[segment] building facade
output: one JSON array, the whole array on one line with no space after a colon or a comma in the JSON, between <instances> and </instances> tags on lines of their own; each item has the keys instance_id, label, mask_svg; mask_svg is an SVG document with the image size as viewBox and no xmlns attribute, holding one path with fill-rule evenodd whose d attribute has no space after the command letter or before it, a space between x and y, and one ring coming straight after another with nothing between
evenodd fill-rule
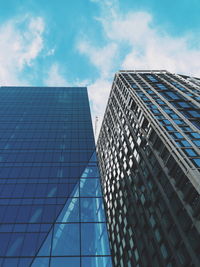
<instances>
[{"instance_id":1,"label":"building facade","mask_svg":"<svg viewBox=\"0 0 200 267\"><path fill-rule=\"evenodd\" d=\"M180 75L172 74L166 71L140 71L119 71L115 76L103 121L97 145L100 170L104 192L107 215L110 242L114 266L126 266L130 267L149 266L157 267L200 266L200 79Z\"/></svg>"},{"instance_id":2,"label":"building facade","mask_svg":"<svg viewBox=\"0 0 200 267\"><path fill-rule=\"evenodd\" d=\"M7 267L15 266L22 267L30 266L39 267L53 266L57 267L68 266L78 267L99 266L112 267L102 196L96 157L95 147L87 92L87 88L37 87L0 87L0 222L0 266Z\"/></svg>"}]
</instances>

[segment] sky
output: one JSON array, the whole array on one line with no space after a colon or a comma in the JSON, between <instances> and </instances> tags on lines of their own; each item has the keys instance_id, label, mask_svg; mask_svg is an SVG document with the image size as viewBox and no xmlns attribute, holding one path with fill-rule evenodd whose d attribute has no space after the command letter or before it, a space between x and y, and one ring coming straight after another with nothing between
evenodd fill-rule
<instances>
[{"instance_id":1,"label":"sky","mask_svg":"<svg viewBox=\"0 0 200 267\"><path fill-rule=\"evenodd\" d=\"M167 69L168 71L196 76L200 76L200 0L83 0L0 0L0 86L15 86L19 85L28 86L87 86L88 90L92 113L93 123L96 115L99 117L98 129L101 123L114 76L117 71L123 69Z\"/></svg>"}]
</instances>

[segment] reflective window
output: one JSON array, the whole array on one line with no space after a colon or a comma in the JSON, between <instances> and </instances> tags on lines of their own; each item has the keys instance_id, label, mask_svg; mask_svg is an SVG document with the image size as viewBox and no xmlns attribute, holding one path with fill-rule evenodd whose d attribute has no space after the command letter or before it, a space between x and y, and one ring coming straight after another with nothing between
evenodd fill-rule
<instances>
[{"instance_id":1,"label":"reflective window","mask_svg":"<svg viewBox=\"0 0 200 267\"><path fill-rule=\"evenodd\" d=\"M192 160L199 169L200 166L200 158L198 158L194 159L196 158L192 159Z\"/></svg>"},{"instance_id":2,"label":"reflective window","mask_svg":"<svg viewBox=\"0 0 200 267\"><path fill-rule=\"evenodd\" d=\"M7 257L4 262L4 266L31 266L63 266L67 265L80 266L81 249L80 231L81 220L85 222L105 222L101 188L99 180L99 175L88 98L86 88L42 87L1 87L0 110L0 147L1 151L0 160L0 190L1 194L0 203L0 256ZM90 242L97 242L92 239L97 237L92 234ZM102 246L109 246L102 241ZM51 252L53 256L49 262ZM104 237L104 242L109 242ZM110 256L110 251L105 252ZM24 258L19 259L20 255Z\"/></svg>"},{"instance_id":3,"label":"reflective window","mask_svg":"<svg viewBox=\"0 0 200 267\"><path fill-rule=\"evenodd\" d=\"M105 222L105 217L103 207L103 202L101 198L80 198L81 208L81 221L84 222L94 222L92 221L99 222Z\"/></svg>"},{"instance_id":4,"label":"reflective window","mask_svg":"<svg viewBox=\"0 0 200 267\"><path fill-rule=\"evenodd\" d=\"M157 82L156 78L151 75L147 75L147 77L150 81L155 82Z\"/></svg>"},{"instance_id":5,"label":"reflective window","mask_svg":"<svg viewBox=\"0 0 200 267\"><path fill-rule=\"evenodd\" d=\"M82 266L80 264L80 258L78 257L75 258L71 257L52 257L51 260L51 265L49 266L54 267L65 267L69 266L78 267Z\"/></svg>"},{"instance_id":6,"label":"reflective window","mask_svg":"<svg viewBox=\"0 0 200 267\"><path fill-rule=\"evenodd\" d=\"M82 260L82 267L87 267L91 266L100 267L108 267L112 266L111 257L83 257Z\"/></svg>"},{"instance_id":7,"label":"reflective window","mask_svg":"<svg viewBox=\"0 0 200 267\"><path fill-rule=\"evenodd\" d=\"M52 255L55 256L67 256L72 255L70 256L76 255L80 255L80 228L79 224L56 224L54 227L53 240L52 251Z\"/></svg>"},{"instance_id":8,"label":"reflective window","mask_svg":"<svg viewBox=\"0 0 200 267\"><path fill-rule=\"evenodd\" d=\"M197 156L196 152L192 149L186 149L184 150L188 156Z\"/></svg>"},{"instance_id":9,"label":"reflective window","mask_svg":"<svg viewBox=\"0 0 200 267\"><path fill-rule=\"evenodd\" d=\"M105 223L82 223L81 226L81 244L82 254L85 255L109 255L109 248L108 237Z\"/></svg>"},{"instance_id":10,"label":"reflective window","mask_svg":"<svg viewBox=\"0 0 200 267\"><path fill-rule=\"evenodd\" d=\"M101 189L101 187L99 179L81 179L80 182L80 196L83 197L97 197L102 196Z\"/></svg>"}]
</instances>

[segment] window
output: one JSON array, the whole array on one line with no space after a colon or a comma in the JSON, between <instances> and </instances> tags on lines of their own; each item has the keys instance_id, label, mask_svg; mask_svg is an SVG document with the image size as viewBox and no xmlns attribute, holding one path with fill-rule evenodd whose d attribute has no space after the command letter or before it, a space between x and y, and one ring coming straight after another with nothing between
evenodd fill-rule
<instances>
[{"instance_id":1,"label":"window","mask_svg":"<svg viewBox=\"0 0 200 267\"><path fill-rule=\"evenodd\" d=\"M195 158L197 159L192 159L192 160L199 169L200 167L200 158Z\"/></svg>"},{"instance_id":2,"label":"window","mask_svg":"<svg viewBox=\"0 0 200 267\"><path fill-rule=\"evenodd\" d=\"M169 131L175 131L175 128L172 126L165 126L165 128Z\"/></svg>"},{"instance_id":3,"label":"window","mask_svg":"<svg viewBox=\"0 0 200 267\"><path fill-rule=\"evenodd\" d=\"M170 93L169 91L165 93L172 99L175 100L180 99L180 98L177 93L171 92Z\"/></svg>"},{"instance_id":4,"label":"window","mask_svg":"<svg viewBox=\"0 0 200 267\"><path fill-rule=\"evenodd\" d=\"M161 230L157 229L155 231L155 236L157 241L160 242L161 240L161 236L160 231Z\"/></svg>"},{"instance_id":5,"label":"window","mask_svg":"<svg viewBox=\"0 0 200 267\"><path fill-rule=\"evenodd\" d=\"M177 102L181 107L186 108L190 108L192 106L186 102Z\"/></svg>"},{"instance_id":6,"label":"window","mask_svg":"<svg viewBox=\"0 0 200 267\"><path fill-rule=\"evenodd\" d=\"M172 241L173 246L176 246L180 241L180 236L176 228L175 227L175 226L171 228L169 232L169 236L171 243Z\"/></svg>"},{"instance_id":7,"label":"window","mask_svg":"<svg viewBox=\"0 0 200 267\"><path fill-rule=\"evenodd\" d=\"M200 118L200 113L197 111L193 110L189 110L188 112L191 116L196 118Z\"/></svg>"},{"instance_id":8,"label":"window","mask_svg":"<svg viewBox=\"0 0 200 267\"><path fill-rule=\"evenodd\" d=\"M178 258L181 265L182 266L186 265L190 259L189 258L188 254L186 250L182 245L176 252Z\"/></svg>"},{"instance_id":9,"label":"window","mask_svg":"<svg viewBox=\"0 0 200 267\"><path fill-rule=\"evenodd\" d=\"M160 248L161 252L162 255L164 259L167 259L168 255L169 256L167 248L165 245L166 244L162 244Z\"/></svg>"},{"instance_id":10,"label":"window","mask_svg":"<svg viewBox=\"0 0 200 267\"><path fill-rule=\"evenodd\" d=\"M200 139L200 134L198 133L194 133L196 132L192 133L191 134L192 137Z\"/></svg>"},{"instance_id":11,"label":"window","mask_svg":"<svg viewBox=\"0 0 200 267\"><path fill-rule=\"evenodd\" d=\"M173 134L175 138L180 139L184 139L183 135L177 132L174 132Z\"/></svg>"},{"instance_id":12,"label":"window","mask_svg":"<svg viewBox=\"0 0 200 267\"><path fill-rule=\"evenodd\" d=\"M176 120L175 118L174 122L178 125L181 125L186 124L181 120Z\"/></svg>"},{"instance_id":13,"label":"window","mask_svg":"<svg viewBox=\"0 0 200 267\"><path fill-rule=\"evenodd\" d=\"M135 84L131 84L132 88L136 88L135 89L139 87Z\"/></svg>"},{"instance_id":14,"label":"window","mask_svg":"<svg viewBox=\"0 0 200 267\"><path fill-rule=\"evenodd\" d=\"M104 223L82 223L81 228L81 245L82 253L85 255L109 255L109 245L107 233L106 228L106 224Z\"/></svg>"},{"instance_id":15,"label":"window","mask_svg":"<svg viewBox=\"0 0 200 267\"><path fill-rule=\"evenodd\" d=\"M154 219L153 215L151 215L150 220L149 220L152 227L154 227L156 223L155 219Z\"/></svg>"},{"instance_id":16,"label":"window","mask_svg":"<svg viewBox=\"0 0 200 267\"><path fill-rule=\"evenodd\" d=\"M177 143L179 147L191 147L190 143L188 141L184 140L183 141L179 141L175 142Z\"/></svg>"},{"instance_id":17,"label":"window","mask_svg":"<svg viewBox=\"0 0 200 267\"><path fill-rule=\"evenodd\" d=\"M200 147L200 140L193 140L193 142L196 146Z\"/></svg>"},{"instance_id":18,"label":"window","mask_svg":"<svg viewBox=\"0 0 200 267\"><path fill-rule=\"evenodd\" d=\"M147 77L150 81L155 82L157 82L156 78L151 75L147 75Z\"/></svg>"},{"instance_id":19,"label":"window","mask_svg":"<svg viewBox=\"0 0 200 267\"><path fill-rule=\"evenodd\" d=\"M167 89L165 85L158 83L157 86L158 88L164 90L162 89Z\"/></svg>"},{"instance_id":20,"label":"window","mask_svg":"<svg viewBox=\"0 0 200 267\"><path fill-rule=\"evenodd\" d=\"M192 149L185 149L186 154L191 157L193 157L197 156L196 152Z\"/></svg>"}]
</instances>

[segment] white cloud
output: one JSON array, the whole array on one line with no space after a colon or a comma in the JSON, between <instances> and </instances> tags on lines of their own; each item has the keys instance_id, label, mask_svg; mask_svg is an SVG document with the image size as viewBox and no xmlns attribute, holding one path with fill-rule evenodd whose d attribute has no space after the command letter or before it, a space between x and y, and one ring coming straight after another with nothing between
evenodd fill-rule
<instances>
[{"instance_id":1,"label":"white cloud","mask_svg":"<svg viewBox=\"0 0 200 267\"><path fill-rule=\"evenodd\" d=\"M97 115L99 119L98 123L98 127L96 137L98 134L102 120L111 85L111 78L113 74L112 70L114 66L114 63L117 57L117 50L118 48L116 44L112 42L105 46L101 48L97 48L87 41L83 40L79 42L77 47L79 52L87 56L92 64L97 68L100 74L98 79L93 82L87 80L88 93L91 106L93 125L94 127L95 119Z\"/></svg>"},{"instance_id":2,"label":"white cloud","mask_svg":"<svg viewBox=\"0 0 200 267\"><path fill-rule=\"evenodd\" d=\"M77 47L79 52L89 57L90 62L101 72L101 76L105 77L109 77L110 71L110 70L113 66L113 62L116 56L117 50L117 46L114 42L113 44L112 42L105 46L101 48L98 48L89 43L88 41L84 40L80 42L79 42Z\"/></svg>"},{"instance_id":3,"label":"white cloud","mask_svg":"<svg viewBox=\"0 0 200 267\"><path fill-rule=\"evenodd\" d=\"M52 64L48 72L48 74L46 78L44 80L44 85L49 86L71 86L73 85L69 85L67 81L63 76L64 75L60 74L60 69L58 64L57 63L53 63L55 64Z\"/></svg>"},{"instance_id":4,"label":"white cloud","mask_svg":"<svg viewBox=\"0 0 200 267\"><path fill-rule=\"evenodd\" d=\"M192 49L190 45L194 37L190 34L177 38L171 36L165 32L160 30L158 26L152 26L153 22L153 18L149 13L143 12L136 12L124 15L120 15L111 22L107 19L103 20L103 26L108 39L112 42L117 42L119 50L123 48L123 44L129 45L130 51L125 56L121 63L122 69L167 69L172 72L177 72L195 75L200 75L200 65L198 59L200 56L200 49Z\"/></svg>"},{"instance_id":5,"label":"white cloud","mask_svg":"<svg viewBox=\"0 0 200 267\"><path fill-rule=\"evenodd\" d=\"M193 34L189 33L181 37L174 37L161 29L160 25L155 25L151 14L147 12L134 12L122 13L119 8L117 0L112 0L108 1L102 0L91 0L94 4L99 5L101 12L101 17L96 19L98 20L103 29L103 33L106 38L106 44L102 47L96 47L87 35L79 41L78 46L79 52L87 56L90 61L99 71L99 76L95 82L88 86L90 99L92 102L92 108L94 115L98 114L102 118L114 75L115 68L122 69L166 69L171 72L182 73L200 76L200 66L199 62L200 54L200 50L197 44L195 48L191 45L193 41L200 45L198 37Z\"/></svg>"},{"instance_id":6,"label":"white cloud","mask_svg":"<svg viewBox=\"0 0 200 267\"><path fill-rule=\"evenodd\" d=\"M116 44L119 55L124 50L125 44L129 49L119 64L120 68L127 69L138 69L142 68L149 69L167 69L173 72L178 72L196 75L200 75L200 65L198 61L200 54L200 48L191 48L191 43L195 40L196 42L200 41L196 35L189 33L180 37L174 37L161 29L160 25L155 25L153 22L153 18L151 14L147 12L131 12L124 14L118 9L117 2L111 0L112 4L113 4L108 16L108 12L99 19L101 23L107 38L107 42ZM103 11L105 9L106 5L103 0L100 4Z\"/></svg>"},{"instance_id":7,"label":"white cloud","mask_svg":"<svg viewBox=\"0 0 200 267\"><path fill-rule=\"evenodd\" d=\"M43 40L42 36L44 31L44 22L42 18L38 17L32 17L27 15L22 18L18 19L18 18L10 20L6 22L0 26L0 85L14 85L27 84L26 78L20 80L20 76L25 66L30 66L35 58L39 55L43 47Z\"/></svg>"}]
</instances>

